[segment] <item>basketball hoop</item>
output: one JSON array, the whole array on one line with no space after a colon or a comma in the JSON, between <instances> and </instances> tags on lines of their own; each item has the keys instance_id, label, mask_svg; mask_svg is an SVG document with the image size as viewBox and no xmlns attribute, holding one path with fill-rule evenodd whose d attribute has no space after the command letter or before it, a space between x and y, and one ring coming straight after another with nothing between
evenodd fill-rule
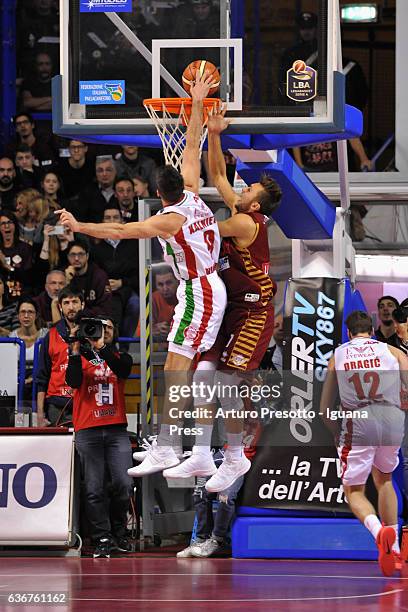
<instances>
[{"instance_id":1,"label":"basketball hoop","mask_svg":"<svg viewBox=\"0 0 408 612\"><path fill-rule=\"evenodd\" d=\"M161 140L166 164L172 165L180 171L181 168L182 158L186 143L185 138L186 130L191 116L192 102L192 98L153 98L151 99L145 99L143 103L150 117L156 128ZM220 98L207 98L203 100L203 109L202 128L200 140L200 156L201 158L202 148L207 135L207 125L208 119L215 111L219 109L221 102Z\"/></svg>"}]
</instances>

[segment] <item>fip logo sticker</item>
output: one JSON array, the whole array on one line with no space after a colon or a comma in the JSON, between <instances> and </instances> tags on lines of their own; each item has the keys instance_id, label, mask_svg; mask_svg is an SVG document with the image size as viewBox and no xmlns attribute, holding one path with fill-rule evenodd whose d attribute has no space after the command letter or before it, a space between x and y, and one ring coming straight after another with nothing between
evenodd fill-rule
<instances>
[{"instance_id":1,"label":"fip logo sticker","mask_svg":"<svg viewBox=\"0 0 408 612\"><path fill-rule=\"evenodd\" d=\"M132 0L81 0L80 5L80 12L132 12Z\"/></svg>"},{"instance_id":2,"label":"fip logo sticker","mask_svg":"<svg viewBox=\"0 0 408 612\"><path fill-rule=\"evenodd\" d=\"M113 104L125 104L125 80L117 80L115 81L80 81L79 86L80 104L90 105Z\"/></svg>"}]
</instances>

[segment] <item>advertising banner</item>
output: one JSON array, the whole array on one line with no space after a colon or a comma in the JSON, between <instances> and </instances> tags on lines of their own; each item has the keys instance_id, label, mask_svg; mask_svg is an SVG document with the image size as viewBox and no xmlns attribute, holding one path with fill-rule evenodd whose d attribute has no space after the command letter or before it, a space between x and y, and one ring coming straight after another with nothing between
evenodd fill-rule
<instances>
[{"instance_id":1,"label":"advertising banner","mask_svg":"<svg viewBox=\"0 0 408 612\"><path fill-rule=\"evenodd\" d=\"M333 439L323 423L320 412L320 396L329 361L335 349L342 342L342 327L346 285L342 280L330 278L311 278L289 281L286 294L284 318L283 375L282 398L276 416L264 430L259 442L252 468L246 479L241 502L243 506L305 510L348 510L340 479L341 469Z\"/></svg>"},{"instance_id":2,"label":"advertising banner","mask_svg":"<svg viewBox=\"0 0 408 612\"><path fill-rule=\"evenodd\" d=\"M69 542L69 521L71 464L73 444L71 435L30 435L24 436L2 435L0 439L0 543L11 542L21 543L54 541L58 543Z\"/></svg>"}]
</instances>

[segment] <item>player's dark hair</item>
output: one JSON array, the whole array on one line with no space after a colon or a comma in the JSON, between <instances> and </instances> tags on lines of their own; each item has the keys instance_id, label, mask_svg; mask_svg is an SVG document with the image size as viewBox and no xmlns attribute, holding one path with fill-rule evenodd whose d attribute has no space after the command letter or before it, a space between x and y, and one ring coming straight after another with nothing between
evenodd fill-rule
<instances>
[{"instance_id":1,"label":"player's dark hair","mask_svg":"<svg viewBox=\"0 0 408 612\"><path fill-rule=\"evenodd\" d=\"M362 333L371 333L373 326L372 319L366 312L357 310L349 314L345 322L348 330L352 336L355 336Z\"/></svg>"},{"instance_id":2,"label":"player's dark hair","mask_svg":"<svg viewBox=\"0 0 408 612\"><path fill-rule=\"evenodd\" d=\"M261 194L258 198L258 201L260 205L260 212L266 216L270 217L273 211L277 209L280 204L282 196L282 191L278 183L272 178L268 174L263 174L259 181L263 188L263 192Z\"/></svg>"},{"instance_id":3,"label":"player's dark hair","mask_svg":"<svg viewBox=\"0 0 408 612\"><path fill-rule=\"evenodd\" d=\"M391 301L395 304L395 308L398 308L400 304L396 298L392 296L385 295L381 297L380 297L378 301L377 302L377 309L379 308L380 304L383 300Z\"/></svg>"},{"instance_id":4,"label":"player's dark hair","mask_svg":"<svg viewBox=\"0 0 408 612\"><path fill-rule=\"evenodd\" d=\"M161 198L165 201L171 203L175 203L182 197L184 188L184 180L182 175L174 168L170 165L165 165L167 166L159 167L156 171L156 175L157 189Z\"/></svg>"}]
</instances>

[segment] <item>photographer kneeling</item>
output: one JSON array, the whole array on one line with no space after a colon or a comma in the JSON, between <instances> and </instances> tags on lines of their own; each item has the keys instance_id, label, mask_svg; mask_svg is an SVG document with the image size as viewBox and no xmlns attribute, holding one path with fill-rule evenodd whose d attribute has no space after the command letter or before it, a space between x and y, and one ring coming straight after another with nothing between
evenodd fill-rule
<instances>
[{"instance_id":1,"label":"photographer kneeling","mask_svg":"<svg viewBox=\"0 0 408 612\"><path fill-rule=\"evenodd\" d=\"M96 319L81 319L78 326L71 329L71 345L66 378L66 383L73 388L73 418L76 448L79 453L84 484L86 505L86 516L90 524L92 541L95 546L94 557L109 557L111 550L131 552L130 544L126 537L127 529L127 513L132 487L131 479L126 472L132 465L131 447L127 429L124 389L125 381L131 372L132 360L130 355L117 351L114 344L114 325L111 319L99 317ZM105 476L109 472L112 490L108 504Z\"/></svg>"}]
</instances>

